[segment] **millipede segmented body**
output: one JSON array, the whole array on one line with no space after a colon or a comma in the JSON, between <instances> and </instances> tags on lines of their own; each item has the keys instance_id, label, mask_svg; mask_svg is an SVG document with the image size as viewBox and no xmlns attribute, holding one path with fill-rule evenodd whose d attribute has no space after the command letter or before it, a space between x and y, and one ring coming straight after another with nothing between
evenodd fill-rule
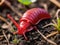
<instances>
[{"instance_id":1,"label":"millipede segmented body","mask_svg":"<svg viewBox=\"0 0 60 45\"><path fill-rule=\"evenodd\" d=\"M38 24L41 20L47 19L51 18L48 12L43 9L39 8L34 8L32 9L31 9L25 12L21 18L20 20L20 24L17 24L10 15L8 15L8 19L9 17L18 29L17 32L17 33L21 35L25 35L24 36L26 39L25 33L31 31L33 29L34 25Z\"/></svg>"},{"instance_id":2,"label":"millipede segmented body","mask_svg":"<svg viewBox=\"0 0 60 45\"><path fill-rule=\"evenodd\" d=\"M46 11L43 9L38 8L34 8L32 9L31 9L25 12L21 19L19 20L27 20L27 18L30 22L31 23L34 25L40 20L40 21L44 19L50 18L50 16L47 11Z\"/></svg>"}]
</instances>

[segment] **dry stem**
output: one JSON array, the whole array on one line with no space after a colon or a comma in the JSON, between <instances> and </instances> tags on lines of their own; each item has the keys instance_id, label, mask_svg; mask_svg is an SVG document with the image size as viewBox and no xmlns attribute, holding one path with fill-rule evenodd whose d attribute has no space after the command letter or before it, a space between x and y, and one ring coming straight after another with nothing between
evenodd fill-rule
<instances>
[{"instance_id":1,"label":"dry stem","mask_svg":"<svg viewBox=\"0 0 60 45\"><path fill-rule=\"evenodd\" d=\"M14 12L19 16L22 16L22 14L11 5L10 2L6 1L3 2Z\"/></svg>"},{"instance_id":2,"label":"dry stem","mask_svg":"<svg viewBox=\"0 0 60 45\"><path fill-rule=\"evenodd\" d=\"M49 0L56 5L56 6L60 8L60 3L56 0Z\"/></svg>"},{"instance_id":3,"label":"dry stem","mask_svg":"<svg viewBox=\"0 0 60 45\"><path fill-rule=\"evenodd\" d=\"M1 6L4 2L6 0L1 0L0 5Z\"/></svg>"},{"instance_id":4,"label":"dry stem","mask_svg":"<svg viewBox=\"0 0 60 45\"><path fill-rule=\"evenodd\" d=\"M47 12L48 11L48 7L47 4L43 3L40 4L44 7L44 8Z\"/></svg>"},{"instance_id":5,"label":"dry stem","mask_svg":"<svg viewBox=\"0 0 60 45\"><path fill-rule=\"evenodd\" d=\"M58 45L56 43L51 40L47 39L47 37L45 37L35 26L35 28L37 31L45 40L54 45Z\"/></svg>"},{"instance_id":6,"label":"dry stem","mask_svg":"<svg viewBox=\"0 0 60 45\"><path fill-rule=\"evenodd\" d=\"M60 11L60 9L58 9L55 16L56 16L58 20L59 16L58 18L59 15L58 14Z\"/></svg>"},{"instance_id":7,"label":"dry stem","mask_svg":"<svg viewBox=\"0 0 60 45\"><path fill-rule=\"evenodd\" d=\"M44 28L48 26L53 25L53 23L50 23L46 25L41 28Z\"/></svg>"},{"instance_id":8,"label":"dry stem","mask_svg":"<svg viewBox=\"0 0 60 45\"><path fill-rule=\"evenodd\" d=\"M5 22L5 23L9 25L9 28L12 28L9 30L15 30L13 28L7 20L1 16L0 15L0 19Z\"/></svg>"},{"instance_id":9,"label":"dry stem","mask_svg":"<svg viewBox=\"0 0 60 45\"><path fill-rule=\"evenodd\" d=\"M8 45L9 45L9 41L4 31L4 29L2 32L5 38L8 43Z\"/></svg>"},{"instance_id":10,"label":"dry stem","mask_svg":"<svg viewBox=\"0 0 60 45\"><path fill-rule=\"evenodd\" d=\"M48 38L55 35L59 33L57 30L56 32L52 32L52 33L47 35L46 37Z\"/></svg>"}]
</instances>

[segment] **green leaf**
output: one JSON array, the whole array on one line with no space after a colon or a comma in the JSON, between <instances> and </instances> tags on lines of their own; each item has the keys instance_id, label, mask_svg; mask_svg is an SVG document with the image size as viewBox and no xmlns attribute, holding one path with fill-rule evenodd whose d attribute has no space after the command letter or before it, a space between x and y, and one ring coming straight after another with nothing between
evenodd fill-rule
<instances>
[{"instance_id":1,"label":"green leaf","mask_svg":"<svg viewBox=\"0 0 60 45\"><path fill-rule=\"evenodd\" d=\"M60 19L58 17L57 22L58 26L60 26Z\"/></svg>"},{"instance_id":2,"label":"green leaf","mask_svg":"<svg viewBox=\"0 0 60 45\"><path fill-rule=\"evenodd\" d=\"M34 2L36 2L36 0L19 0L17 1L25 5L29 5Z\"/></svg>"},{"instance_id":3,"label":"green leaf","mask_svg":"<svg viewBox=\"0 0 60 45\"><path fill-rule=\"evenodd\" d=\"M60 30L60 18L57 19L58 30Z\"/></svg>"}]
</instances>

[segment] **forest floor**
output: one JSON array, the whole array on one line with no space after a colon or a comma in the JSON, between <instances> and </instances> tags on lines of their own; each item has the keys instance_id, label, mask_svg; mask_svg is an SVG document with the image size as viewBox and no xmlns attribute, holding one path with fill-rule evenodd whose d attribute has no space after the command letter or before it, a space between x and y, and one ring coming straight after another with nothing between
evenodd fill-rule
<instances>
[{"instance_id":1,"label":"forest floor","mask_svg":"<svg viewBox=\"0 0 60 45\"><path fill-rule=\"evenodd\" d=\"M20 3L16 0L5 0L1 6L0 4L0 45L56 45L54 44L59 45L60 45L60 34L58 33L52 36L48 37L47 36L52 33L55 32L57 32L57 29L56 31L54 26L50 26L43 28L42 27L52 22L51 19L43 20L39 22L36 26L38 29L43 35L44 36L48 39L46 40L45 40L46 39L42 37L41 34L40 34L35 30L34 29L31 31L27 33L26 32L26 36L27 36L29 40L27 42L24 38L24 36L20 35L15 35L14 36L13 31L17 31L17 29L10 19L7 18L7 14L10 14L19 24L19 20L22 15L23 17L23 13L30 9L35 8L42 8L46 10L51 16L52 20L53 19L57 18L55 16L57 11L60 7L60 2L59 4L60 1L58 0L52 0L54 1L48 0L38 0L34 3L31 4L27 6ZM47 40L51 40L53 43L51 43L48 41ZM55 21L56 21L56 20L55 19Z\"/></svg>"}]
</instances>

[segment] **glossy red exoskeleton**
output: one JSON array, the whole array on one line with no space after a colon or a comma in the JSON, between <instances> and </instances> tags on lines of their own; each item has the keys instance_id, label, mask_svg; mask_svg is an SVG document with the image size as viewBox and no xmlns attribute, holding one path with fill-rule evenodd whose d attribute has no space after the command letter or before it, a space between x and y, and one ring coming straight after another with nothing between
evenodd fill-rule
<instances>
[{"instance_id":1,"label":"glossy red exoskeleton","mask_svg":"<svg viewBox=\"0 0 60 45\"><path fill-rule=\"evenodd\" d=\"M25 39L27 39L25 35L25 33L31 31L36 24L37 24L42 20L51 18L51 17L48 12L43 9L39 8L35 8L31 9L25 12L20 20L20 24L16 23L14 19L9 15L8 14L8 18L10 18L17 28L18 29L17 32L18 34L23 35L24 35Z\"/></svg>"}]
</instances>

